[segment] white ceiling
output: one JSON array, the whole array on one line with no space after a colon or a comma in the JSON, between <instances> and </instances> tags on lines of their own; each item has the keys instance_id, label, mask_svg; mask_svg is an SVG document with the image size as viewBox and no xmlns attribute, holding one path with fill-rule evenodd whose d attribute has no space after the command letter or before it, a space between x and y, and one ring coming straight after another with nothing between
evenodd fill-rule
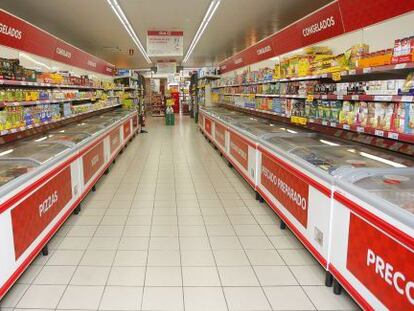
<instances>
[{"instance_id":1,"label":"white ceiling","mask_svg":"<svg viewBox=\"0 0 414 311\"><path fill-rule=\"evenodd\" d=\"M143 68L149 66L125 31L105 0L0 0L0 7L44 29L62 39L92 54L102 58L120 67L133 68ZM214 65L226 58L269 35L326 4L331 0L222 0L220 5L185 67L194 67ZM151 30L184 30L184 55L187 50L209 5L211 0L118 0L136 33L145 47L146 43L146 31ZM134 56L129 56L128 51L132 47L135 51ZM175 58L179 63L183 58Z\"/></svg>"}]
</instances>

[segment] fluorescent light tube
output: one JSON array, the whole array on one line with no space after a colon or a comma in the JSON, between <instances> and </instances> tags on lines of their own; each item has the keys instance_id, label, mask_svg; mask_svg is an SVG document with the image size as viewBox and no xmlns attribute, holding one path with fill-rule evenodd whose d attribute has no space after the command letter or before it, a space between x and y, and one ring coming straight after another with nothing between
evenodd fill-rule
<instances>
[{"instance_id":1,"label":"fluorescent light tube","mask_svg":"<svg viewBox=\"0 0 414 311\"><path fill-rule=\"evenodd\" d=\"M221 1L222 0L212 0L208 9L196 33L183 60L183 64L187 62L191 54L198 42L210 21L212 17L217 9Z\"/></svg>"},{"instance_id":2,"label":"fluorescent light tube","mask_svg":"<svg viewBox=\"0 0 414 311\"><path fill-rule=\"evenodd\" d=\"M341 145L333 142L331 142L326 140L320 139L320 142L327 145L332 146L339 146Z\"/></svg>"},{"instance_id":3,"label":"fluorescent light tube","mask_svg":"<svg viewBox=\"0 0 414 311\"><path fill-rule=\"evenodd\" d=\"M385 164L390 165L397 168L401 168L406 167L405 165L397 163L393 161L385 159L381 157L377 156L364 152L360 152L360 155L367 158L381 162Z\"/></svg>"},{"instance_id":4,"label":"fluorescent light tube","mask_svg":"<svg viewBox=\"0 0 414 311\"><path fill-rule=\"evenodd\" d=\"M0 157L11 153L15 150L14 149L11 149L7 150L3 152L0 153Z\"/></svg>"},{"instance_id":5,"label":"fluorescent light tube","mask_svg":"<svg viewBox=\"0 0 414 311\"><path fill-rule=\"evenodd\" d=\"M45 140L49 137L45 136L41 138L35 140L36 142L40 142Z\"/></svg>"},{"instance_id":6,"label":"fluorescent light tube","mask_svg":"<svg viewBox=\"0 0 414 311\"><path fill-rule=\"evenodd\" d=\"M152 62L139 39L136 34L119 4L118 4L117 0L107 0L107 1L111 8L114 12L129 35L144 57L148 63L152 63Z\"/></svg>"}]
</instances>

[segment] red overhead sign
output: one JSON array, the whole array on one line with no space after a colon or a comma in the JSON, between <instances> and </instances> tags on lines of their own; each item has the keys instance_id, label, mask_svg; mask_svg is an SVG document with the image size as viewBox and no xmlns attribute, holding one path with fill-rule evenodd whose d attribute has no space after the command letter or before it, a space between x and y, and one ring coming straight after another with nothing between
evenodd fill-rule
<instances>
[{"instance_id":1,"label":"red overhead sign","mask_svg":"<svg viewBox=\"0 0 414 311\"><path fill-rule=\"evenodd\" d=\"M261 41L223 61L219 65L222 74L263 60L278 56L291 51L338 36L347 32L353 31L405 13L414 10L414 0L400 1L376 0L337 0L333 2Z\"/></svg>"},{"instance_id":2,"label":"red overhead sign","mask_svg":"<svg viewBox=\"0 0 414 311\"><path fill-rule=\"evenodd\" d=\"M0 45L5 46L33 54L69 65L95 72L108 75L113 75L115 67L107 62L85 52L65 42L21 19L14 16L3 10L0 10Z\"/></svg>"}]
</instances>

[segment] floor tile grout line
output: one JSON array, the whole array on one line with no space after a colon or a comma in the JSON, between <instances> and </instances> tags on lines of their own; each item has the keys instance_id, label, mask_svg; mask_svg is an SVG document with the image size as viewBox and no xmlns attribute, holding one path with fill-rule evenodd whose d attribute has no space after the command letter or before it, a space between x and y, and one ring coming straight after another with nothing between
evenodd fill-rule
<instances>
[{"instance_id":1,"label":"floor tile grout line","mask_svg":"<svg viewBox=\"0 0 414 311\"><path fill-rule=\"evenodd\" d=\"M100 309L108 284L114 265L119 249L119 246L121 241L124 236L125 229L132 206L133 198L134 198L137 191L137 186L135 189L134 195L129 205L128 214L125 220L121 234L121 235L118 242L118 246L116 250L115 249L115 254L112 260L112 261L108 275L104 287L98 306L98 310ZM122 183L122 179L118 186L117 190L119 189ZM142 176L139 176L138 180L138 184L141 177ZM123 179L127 173L127 171L126 171L123 176L124 176ZM108 208L109 209L111 205L111 204L110 204ZM113 199L112 198L111 203L112 203ZM136 151L135 154L136 156ZM141 299L142 301L142 296Z\"/></svg>"},{"instance_id":2,"label":"floor tile grout line","mask_svg":"<svg viewBox=\"0 0 414 311\"><path fill-rule=\"evenodd\" d=\"M203 220L205 230L206 230L207 239L208 239L212 255L215 265L216 272L218 276L220 282L221 292L223 296L224 300L226 304L227 310L230 310L229 305L229 303L224 291L224 288L221 276L220 275L217 263L217 260L213 250L210 238L210 236L207 229L205 219L203 213L201 212L201 208L200 204L198 204L200 209L201 216ZM193 183L194 185L194 180L192 172L190 171ZM196 193L197 202L199 203L199 200L197 192ZM189 160L186 157L187 161Z\"/></svg>"},{"instance_id":3,"label":"floor tile grout line","mask_svg":"<svg viewBox=\"0 0 414 311\"><path fill-rule=\"evenodd\" d=\"M144 269L144 277L142 289L141 298L140 310L143 310L144 304L145 291L146 283L146 278L148 269L149 255L151 242L152 234L151 236L154 214L155 202L158 184L156 181L156 183L155 190L153 194L152 208L151 215L150 226L149 231L150 229L148 240L146 254L147 252L145 268ZM158 180L159 172L159 165L161 154L160 150L158 153L158 160L156 180ZM148 155L147 160L149 159L151 152ZM152 151L152 147L150 151Z\"/></svg>"}]
</instances>

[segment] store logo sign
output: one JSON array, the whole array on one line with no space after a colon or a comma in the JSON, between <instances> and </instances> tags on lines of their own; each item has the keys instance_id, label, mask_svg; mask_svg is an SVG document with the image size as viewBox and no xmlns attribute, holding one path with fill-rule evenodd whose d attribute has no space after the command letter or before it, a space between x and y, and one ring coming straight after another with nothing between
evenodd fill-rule
<instances>
[{"instance_id":1,"label":"store logo sign","mask_svg":"<svg viewBox=\"0 0 414 311\"><path fill-rule=\"evenodd\" d=\"M110 67L106 67L106 72L112 73L113 71L114 70Z\"/></svg>"},{"instance_id":2,"label":"store logo sign","mask_svg":"<svg viewBox=\"0 0 414 311\"><path fill-rule=\"evenodd\" d=\"M15 39L20 40L21 40L23 35L22 31L9 26L0 22L0 33Z\"/></svg>"},{"instance_id":3,"label":"store logo sign","mask_svg":"<svg viewBox=\"0 0 414 311\"><path fill-rule=\"evenodd\" d=\"M72 53L62 48L58 47L57 46L56 51L57 54L69 59L71 59L72 55L70 54Z\"/></svg>"},{"instance_id":4,"label":"store logo sign","mask_svg":"<svg viewBox=\"0 0 414 311\"><path fill-rule=\"evenodd\" d=\"M256 50L256 52L258 56L269 52L272 50L270 45L268 45L264 47Z\"/></svg>"},{"instance_id":5,"label":"store logo sign","mask_svg":"<svg viewBox=\"0 0 414 311\"><path fill-rule=\"evenodd\" d=\"M383 232L377 229L356 215L351 213L350 217L347 259L346 268L389 310L414 310L414 271L413 267L414 257L414 251L390 237Z\"/></svg>"},{"instance_id":6,"label":"store logo sign","mask_svg":"<svg viewBox=\"0 0 414 311\"><path fill-rule=\"evenodd\" d=\"M313 35L324 30L332 27L335 26L336 22L334 17L332 16L329 17L319 22L315 23L310 26L306 27L302 30L302 33L303 37L307 37L311 35Z\"/></svg>"},{"instance_id":7,"label":"store logo sign","mask_svg":"<svg viewBox=\"0 0 414 311\"><path fill-rule=\"evenodd\" d=\"M226 70L227 68L226 64L225 66L224 64L222 67L221 65L221 70Z\"/></svg>"},{"instance_id":8,"label":"store logo sign","mask_svg":"<svg viewBox=\"0 0 414 311\"><path fill-rule=\"evenodd\" d=\"M300 178L267 155L262 152L261 181L261 185L269 191L275 199L277 199L305 228L307 227L308 213L308 207L309 187L307 183Z\"/></svg>"}]
</instances>

